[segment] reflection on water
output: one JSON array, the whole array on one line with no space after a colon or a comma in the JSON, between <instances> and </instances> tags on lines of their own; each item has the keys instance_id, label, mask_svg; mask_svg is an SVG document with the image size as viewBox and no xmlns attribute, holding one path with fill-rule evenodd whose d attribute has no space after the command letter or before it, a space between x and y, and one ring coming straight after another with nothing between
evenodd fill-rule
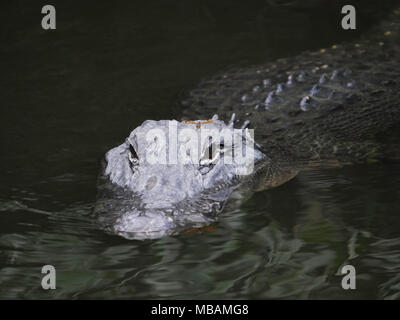
<instances>
[{"instance_id":1,"label":"reflection on water","mask_svg":"<svg viewBox=\"0 0 400 320\"><path fill-rule=\"evenodd\" d=\"M132 128L147 119L169 118L178 113L173 103L182 88L189 88L201 78L229 65L254 63L296 53L304 49L324 46L356 35L343 34L337 27L333 7L326 6L327 1L305 1L301 5L279 0L259 3L251 8L243 2L176 1L171 4L92 5L89 0L83 9L55 3L59 18L56 33L46 33L37 28L38 24L33 15L37 8L22 1L18 5L25 23L12 27L12 11L8 10L8 28L3 29L10 45L0 48L1 59L10 62L4 70L9 76L0 80L3 91L0 123L2 148L0 159L2 178L0 188L0 298L317 298L377 298L400 299L400 218L399 165L372 165L306 172L279 188L256 194L239 208L224 213L219 222L199 233L148 241L130 241L108 235L97 229L91 216L96 194L95 186L100 157L106 150L120 142ZM340 267L346 264L355 265L357 272L357 290L341 290ZM53 264L57 271L57 289L50 292L41 289L41 266ZM359 16L372 19L380 14L372 1L365 1Z\"/></svg>"},{"instance_id":2,"label":"reflection on water","mask_svg":"<svg viewBox=\"0 0 400 320\"><path fill-rule=\"evenodd\" d=\"M91 204L78 204L60 211L48 212L31 208L16 201L2 201L0 205L1 218L8 221L7 228L2 228L0 239L2 263L0 297L37 298L193 298L384 298L398 299L400 290L400 239L398 235L400 202L399 191L392 187L400 183L400 165L372 165L353 168L306 172L282 187L257 194L238 209L224 213L219 222L201 234L190 234L150 241L130 241L107 235L96 229L90 218ZM57 270L57 290L48 293L40 289L41 268L45 264L53 264ZM346 264L354 265L357 271L357 291L346 291L341 288L340 267Z\"/></svg>"}]
</instances>

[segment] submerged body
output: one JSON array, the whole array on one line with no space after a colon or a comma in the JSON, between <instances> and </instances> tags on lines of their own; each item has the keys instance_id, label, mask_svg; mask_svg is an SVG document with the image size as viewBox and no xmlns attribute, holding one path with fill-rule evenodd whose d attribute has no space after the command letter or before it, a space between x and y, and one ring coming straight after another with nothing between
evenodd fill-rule
<instances>
[{"instance_id":1,"label":"submerged body","mask_svg":"<svg viewBox=\"0 0 400 320\"><path fill-rule=\"evenodd\" d=\"M305 53L293 58L283 59L261 66L232 70L201 82L197 88L190 92L183 102L184 108L182 121L147 121L133 131L124 143L108 152L99 184L99 197L95 211L101 226L108 231L129 238L137 239L156 238L213 222L229 200L261 190L277 186L294 177L299 171L318 166L334 166L350 163L365 162L397 157L397 139L396 130L400 117L400 21L400 11L395 11L391 18L366 38L354 43L339 45L313 53ZM171 139L148 139L149 132L155 130L168 136L171 123L184 134L186 126L196 130L205 127L220 132L226 129L241 128L254 128L254 141L244 143L253 154L253 169L247 174L239 174L238 170L249 166L248 162L229 165L222 161L224 155L238 148L235 144L228 148L226 143L215 152L209 141L200 139L198 159L192 158L194 139L177 139L177 159L191 158L183 163L150 163L145 160L149 154L158 159L172 150ZM204 154L210 148L209 155ZM214 113L219 116L211 118Z\"/></svg>"}]
</instances>

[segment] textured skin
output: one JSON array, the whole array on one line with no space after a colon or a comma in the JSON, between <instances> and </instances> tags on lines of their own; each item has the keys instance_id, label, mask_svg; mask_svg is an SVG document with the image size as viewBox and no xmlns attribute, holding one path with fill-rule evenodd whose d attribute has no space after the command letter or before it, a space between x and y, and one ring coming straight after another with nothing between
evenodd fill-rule
<instances>
[{"instance_id":1,"label":"textured skin","mask_svg":"<svg viewBox=\"0 0 400 320\"><path fill-rule=\"evenodd\" d=\"M288 161L290 166L301 163L306 164L310 162L323 164L364 162L370 160L385 158L388 153L389 137L385 137L386 144L376 139L381 133L388 134L389 128L398 124L400 103L400 51L399 12L397 9L385 22L359 41L346 44L337 45L315 52L307 52L292 58L282 59L263 65L243 69L231 70L201 82L195 90L191 91L183 102L184 107L184 119L196 119L207 118L216 112L222 120L229 119L232 112L236 112L239 128L244 121L250 121L250 127L255 129L256 142L262 145L265 153L276 162Z\"/></svg>"},{"instance_id":2,"label":"textured skin","mask_svg":"<svg viewBox=\"0 0 400 320\"><path fill-rule=\"evenodd\" d=\"M227 174L218 176L212 169L204 176L211 184L197 192L191 192L201 186L194 183L187 185L188 177L199 175L197 164L187 168L163 168L157 171L141 163L134 167L129 162L134 153L126 142L108 153L106 170L99 180L99 198L95 210L102 228L130 239L156 238L211 223L221 211L236 190L240 190L242 196L256 191L275 187L294 177L299 171L317 166L335 166L343 164L372 161L390 158L399 160L398 127L400 115L400 10L397 10L383 23L363 39L352 43L337 45L315 52L307 52L292 58L282 59L260 66L231 70L201 82L184 100L183 120L210 119L213 114L218 114L219 118L227 123L232 114L236 114L235 128L249 126L255 130L255 143L263 155L256 164L253 174L239 177L228 170ZM150 189L137 190L140 185L155 187L158 196L153 197ZM179 198L170 192L176 186L180 186L176 193L192 195ZM131 133L131 138L146 128L144 124ZM142 171L142 175L132 176L135 170ZM151 123L157 127L160 123ZM137 144L143 144L142 138ZM146 145L142 149L152 148ZM162 204L167 198L167 205ZM219 166L220 170L227 170Z\"/></svg>"}]
</instances>

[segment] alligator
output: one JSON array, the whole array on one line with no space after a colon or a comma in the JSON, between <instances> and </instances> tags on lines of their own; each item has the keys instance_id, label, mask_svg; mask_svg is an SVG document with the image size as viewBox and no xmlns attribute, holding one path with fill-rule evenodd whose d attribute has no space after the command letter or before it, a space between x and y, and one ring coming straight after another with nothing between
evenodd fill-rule
<instances>
[{"instance_id":1,"label":"alligator","mask_svg":"<svg viewBox=\"0 0 400 320\"><path fill-rule=\"evenodd\" d=\"M94 212L101 229L128 239L154 239L209 225L217 220L223 209L247 198L255 192L276 187L295 177L299 172L317 167L337 167L342 165L399 159L398 146L398 126L400 114L400 8L383 22L357 41L334 45L315 52L305 52L295 57L285 58L262 65L232 69L201 81L182 101L182 118L178 120L147 121L132 131L124 143L106 153L98 185L99 193ZM206 128L220 133L224 130L232 130L232 141L204 139L184 135L188 128L195 135ZM252 157L242 162L230 163L222 160L244 146ZM169 136L172 127L180 135L178 140ZM171 162L170 156L187 160ZM169 162L155 161L164 158L167 154ZM154 161L147 161L150 154ZM240 172L244 167L251 170Z\"/></svg>"}]
</instances>

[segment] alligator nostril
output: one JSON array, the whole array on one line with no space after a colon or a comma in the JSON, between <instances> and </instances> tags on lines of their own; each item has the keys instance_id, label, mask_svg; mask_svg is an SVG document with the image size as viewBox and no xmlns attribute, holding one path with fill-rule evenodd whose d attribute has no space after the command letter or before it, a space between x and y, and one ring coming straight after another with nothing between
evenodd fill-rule
<instances>
[{"instance_id":1,"label":"alligator nostril","mask_svg":"<svg viewBox=\"0 0 400 320\"><path fill-rule=\"evenodd\" d=\"M151 190L155 186L157 182L157 177L155 176L153 176L147 180L146 189L147 190Z\"/></svg>"}]
</instances>

